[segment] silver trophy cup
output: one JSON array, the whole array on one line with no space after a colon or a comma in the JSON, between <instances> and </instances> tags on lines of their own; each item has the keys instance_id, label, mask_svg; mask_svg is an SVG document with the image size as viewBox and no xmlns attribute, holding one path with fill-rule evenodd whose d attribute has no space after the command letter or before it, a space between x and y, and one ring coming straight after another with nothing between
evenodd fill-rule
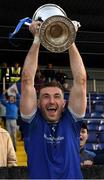
<instances>
[{"instance_id":1,"label":"silver trophy cup","mask_svg":"<svg viewBox=\"0 0 104 180\"><path fill-rule=\"evenodd\" d=\"M66 51L72 44L75 40L76 36L76 32L75 27L72 22L67 16L65 12L62 8L57 5L53 4L46 4L44 5L43 5L37 9L32 18L32 20L36 21L37 20L41 20L42 22L42 24L40 28L40 41L41 45L42 45L48 50L52 52L58 53Z\"/></svg>"}]
</instances>

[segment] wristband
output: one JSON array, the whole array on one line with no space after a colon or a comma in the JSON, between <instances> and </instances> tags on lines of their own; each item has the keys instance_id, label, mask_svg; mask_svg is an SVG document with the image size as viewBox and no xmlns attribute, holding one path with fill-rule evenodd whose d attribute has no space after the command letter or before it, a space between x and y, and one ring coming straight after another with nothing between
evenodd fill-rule
<instances>
[{"instance_id":1,"label":"wristband","mask_svg":"<svg viewBox=\"0 0 104 180\"><path fill-rule=\"evenodd\" d=\"M39 44L40 42L40 40L38 36L35 36L33 42L33 44Z\"/></svg>"}]
</instances>

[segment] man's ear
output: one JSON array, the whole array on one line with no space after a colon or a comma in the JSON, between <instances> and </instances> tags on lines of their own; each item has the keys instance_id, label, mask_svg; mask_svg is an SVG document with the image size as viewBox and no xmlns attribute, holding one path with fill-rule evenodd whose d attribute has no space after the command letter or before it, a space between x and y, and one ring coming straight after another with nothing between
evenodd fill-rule
<instances>
[{"instance_id":1,"label":"man's ear","mask_svg":"<svg viewBox=\"0 0 104 180\"><path fill-rule=\"evenodd\" d=\"M63 107L64 108L66 104L66 100L64 98Z\"/></svg>"},{"instance_id":2,"label":"man's ear","mask_svg":"<svg viewBox=\"0 0 104 180\"><path fill-rule=\"evenodd\" d=\"M88 132L87 131L87 136L86 140L88 140L89 136Z\"/></svg>"}]
</instances>

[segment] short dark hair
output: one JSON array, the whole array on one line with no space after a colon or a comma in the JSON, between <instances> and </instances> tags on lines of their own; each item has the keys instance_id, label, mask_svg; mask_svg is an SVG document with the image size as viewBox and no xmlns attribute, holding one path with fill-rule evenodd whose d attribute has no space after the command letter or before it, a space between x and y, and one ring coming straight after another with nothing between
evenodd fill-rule
<instances>
[{"instance_id":1,"label":"short dark hair","mask_svg":"<svg viewBox=\"0 0 104 180\"><path fill-rule=\"evenodd\" d=\"M88 128L86 123L84 122L83 121L81 128L86 129L88 132Z\"/></svg>"},{"instance_id":2,"label":"short dark hair","mask_svg":"<svg viewBox=\"0 0 104 180\"><path fill-rule=\"evenodd\" d=\"M47 82L43 84L42 85L40 88L39 94L41 90L42 89L48 87L57 87L62 90L63 94L64 93L64 89L60 82L56 81L52 80L54 81L48 82Z\"/></svg>"}]
</instances>

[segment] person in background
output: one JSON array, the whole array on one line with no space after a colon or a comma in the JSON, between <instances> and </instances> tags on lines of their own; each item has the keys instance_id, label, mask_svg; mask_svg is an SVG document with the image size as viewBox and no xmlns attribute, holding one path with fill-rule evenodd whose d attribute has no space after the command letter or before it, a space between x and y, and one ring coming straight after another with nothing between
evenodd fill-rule
<instances>
[{"instance_id":1,"label":"person in background","mask_svg":"<svg viewBox=\"0 0 104 180\"><path fill-rule=\"evenodd\" d=\"M95 153L86 149L86 144L88 137L88 129L86 123L83 123L81 128L80 135L80 152L81 166L92 166L93 165L94 159L96 155Z\"/></svg>"},{"instance_id":2,"label":"person in background","mask_svg":"<svg viewBox=\"0 0 104 180\"><path fill-rule=\"evenodd\" d=\"M7 131L1 127L0 128L0 167L10 167L17 166L17 160L15 151L13 145L10 135L8 132L9 131Z\"/></svg>"},{"instance_id":3,"label":"person in background","mask_svg":"<svg viewBox=\"0 0 104 180\"><path fill-rule=\"evenodd\" d=\"M37 99L36 89L34 87L34 80L36 73L38 65L38 59L40 43L39 36L39 29L41 22L37 21L33 21L29 28L34 37L33 43L26 57L23 68L21 79L21 93L20 106L21 116L23 120L24 138L26 152L27 154L28 162L29 178L32 179L82 179L82 173L80 167L80 131L83 119L86 109L86 73L84 65L81 56L74 42L68 50L70 59L70 66L73 76L73 85L70 91L70 97L67 108L65 108L66 102L64 98L64 93L62 85L56 81L52 81L44 84L41 88L39 94L39 98ZM78 29L76 25L76 30Z\"/></svg>"},{"instance_id":4,"label":"person in background","mask_svg":"<svg viewBox=\"0 0 104 180\"><path fill-rule=\"evenodd\" d=\"M66 82L65 81L68 77L66 73L63 69L60 69L56 72L55 77L57 81L59 81L62 85Z\"/></svg>"},{"instance_id":5,"label":"person in background","mask_svg":"<svg viewBox=\"0 0 104 180\"><path fill-rule=\"evenodd\" d=\"M1 102L1 98L0 100L0 122L3 126L5 129L6 125L6 121L5 117L6 113L6 108L5 107Z\"/></svg>"},{"instance_id":6,"label":"person in background","mask_svg":"<svg viewBox=\"0 0 104 180\"><path fill-rule=\"evenodd\" d=\"M0 84L1 82L0 90L1 94L2 92L2 91L5 89L3 88L8 89L10 80L10 71L7 63L5 62L4 61L1 65L0 70Z\"/></svg>"},{"instance_id":7,"label":"person in background","mask_svg":"<svg viewBox=\"0 0 104 180\"><path fill-rule=\"evenodd\" d=\"M45 82L50 82L55 79L55 71L53 67L53 64L52 63L48 63L46 68L43 73L43 74L45 78Z\"/></svg>"},{"instance_id":8,"label":"person in background","mask_svg":"<svg viewBox=\"0 0 104 180\"><path fill-rule=\"evenodd\" d=\"M10 70L10 82L13 83L14 83L20 80L21 74L21 68L19 63L17 61L14 65L14 67L11 67Z\"/></svg>"},{"instance_id":9,"label":"person in background","mask_svg":"<svg viewBox=\"0 0 104 180\"><path fill-rule=\"evenodd\" d=\"M2 65L2 78L6 77L5 78L5 83L7 83L7 88L5 89L7 89L9 85L10 75L10 69L9 71L10 66L9 68L8 65L5 61Z\"/></svg>"},{"instance_id":10,"label":"person in background","mask_svg":"<svg viewBox=\"0 0 104 180\"><path fill-rule=\"evenodd\" d=\"M15 88L11 88L9 91L5 91L2 95L1 99L1 103L6 107L6 128L10 134L12 139L15 150L16 150L16 142L17 126L18 112L19 106L19 102L20 96L18 92ZM6 95L7 93L7 97L6 99Z\"/></svg>"}]
</instances>

